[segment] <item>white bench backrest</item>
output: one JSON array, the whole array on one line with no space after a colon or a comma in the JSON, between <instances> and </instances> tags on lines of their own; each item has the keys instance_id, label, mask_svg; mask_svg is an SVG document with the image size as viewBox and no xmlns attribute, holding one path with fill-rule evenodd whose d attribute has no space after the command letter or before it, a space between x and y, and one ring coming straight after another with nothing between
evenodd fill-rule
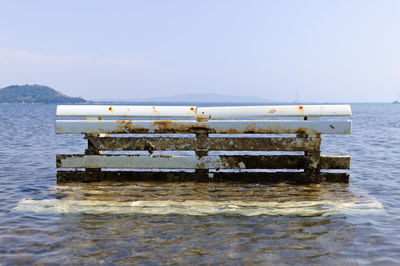
<instances>
[{"instance_id":1,"label":"white bench backrest","mask_svg":"<svg viewBox=\"0 0 400 266\"><path fill-rule=\"evenodd\" d=\"M56 116L61 117L89 117L93 116L112 117L191 117L195 118L196 106L131 106L109 105L59 105L57 107Z\"/></svg>"},{"instance_id":2,"label":"white bench backrest","mask_svg":"<svg viewBox=\"0 0 400 266\"><path fill-rule=\"evenodd\" d=\"M79 117L92 116L115 117L195 117L199 120L208 119L233 118L273 117L301 117L308 116L312 117L333 116L351 116L351 109L349 105L298 105L276 106L242 106L220 107L207 107L185 106L130 106L108 105L57 105L56 116L63 117Z\"/></svg>"},{"instance_id":3,"label":"white bench backrest","mask_svg":"<svg viewBox=\"0 0 400 266\"><path fill-rule=\"evenodd\" d=\"M277 106L248 106L214 107L178 106L129 106L107 105L59 105L57 109L56 117L80 117L93 118L89 120L56 120L56 134L76 134L83 133L94 134L109 133L113 134L128 133L192 133L201 128L205 129L212 133L250 133L273 134L298 134L302 133L311 135L328 134L351 134L351 121L347 120L318 121L314 120L267 120L268 117L315 117L338 116L351 116L351 109L349 105L299 105ZM153 120L104 120L103 117L131 117L152 118ZM155 120L153 118L168 118L168 120ZM257 118L260 120L246 120L246 118ZM176 120L183 117L187 120Z\"/></svg>"}]
</instances>

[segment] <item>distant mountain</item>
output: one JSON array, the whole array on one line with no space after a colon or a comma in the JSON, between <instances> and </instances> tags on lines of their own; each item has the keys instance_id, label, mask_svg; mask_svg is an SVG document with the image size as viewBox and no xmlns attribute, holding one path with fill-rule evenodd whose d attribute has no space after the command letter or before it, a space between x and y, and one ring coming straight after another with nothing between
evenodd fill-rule
<instances>
[{"instance_id":1,"label":"distant mountain","mask_svg":"<svg viewBox=\"0 0 400 266\"><path fill-rule=\"evenodd\" d=\"M97 101L106 102L110 101L115 102L157 102L180 103L188 103L186 104L193 103L260 103L273 102L273 101L265 99L259 97L249 96L239 96L218 94L208 93L195 93L193 94L185 94L177 95L162 97L154 97L126 100L128 99L115 99L111 100L103 99Z\"/></svg>"},{"instance_id":2,"label":"distant mountain","mask_svg":"<svg viewBox=\"0 0 400 266\"><path fill-rule=\"evenodd\" d=\"M70 97L63 94L51 88L46 86L36 85L23 85L21 86L17 85L13 85L0 89L0 103L83 103L88 102L82 98L78 97Z\"/></svg>"}]
</instances>

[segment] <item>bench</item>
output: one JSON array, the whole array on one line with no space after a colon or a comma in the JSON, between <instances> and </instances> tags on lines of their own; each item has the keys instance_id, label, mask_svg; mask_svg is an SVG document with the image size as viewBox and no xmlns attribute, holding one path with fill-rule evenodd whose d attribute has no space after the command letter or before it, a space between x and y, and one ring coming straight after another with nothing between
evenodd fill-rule
<instances>
[{"instance_id":1,"label":"bench","mask_svg":"<svg viewBox=\"0 0 400 266\"><path fill-rule=\"evenodd\" d=\"M57 172L57 182L126 181L227 181L250 182L349 182L350 156L342 155L321 155L321 134L351 134L351 120L328 118L352 116L350 105L308 105L203 107L189 106L130 106L108 105L61 105L57 107L55 130L57 134L84 134L88 144L85 154L62 154L56 156L57 168L67 169Z\"/></svg>"}]
</instances>

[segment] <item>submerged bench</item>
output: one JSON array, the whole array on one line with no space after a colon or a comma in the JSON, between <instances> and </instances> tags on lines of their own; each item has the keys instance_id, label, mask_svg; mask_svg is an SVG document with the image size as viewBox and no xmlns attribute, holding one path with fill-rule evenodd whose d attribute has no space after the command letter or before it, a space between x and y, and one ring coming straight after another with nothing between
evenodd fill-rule
<instances>
[{"instance_id":1,"label":"submerged bench","mask_svg":"<svg viewBox=\"0 0 400 266\"><path fill-rule=\"evenodd\" d=\"M59 105L57 109L57 118L55 128L57 134L85 134L88 144L85 154L67 154L57 155L57 168L70 168L66 170L57 172L57 182L79 181L84 182L109 180L122 181L137 181L141 180L164 181L181 180L211 181L270 182L292 181L297 182L349 182L349 172L336 170L346 170L350 168L350 156L320 155L321 134L351 134L351 121L343 119L319 119L323 117L342 117L351 116L351 109L349 105L309 105L263 106L209 107L183 106L149 106ZM76 117L84 118L79 121Z\"/></svg>"}]
</instances>

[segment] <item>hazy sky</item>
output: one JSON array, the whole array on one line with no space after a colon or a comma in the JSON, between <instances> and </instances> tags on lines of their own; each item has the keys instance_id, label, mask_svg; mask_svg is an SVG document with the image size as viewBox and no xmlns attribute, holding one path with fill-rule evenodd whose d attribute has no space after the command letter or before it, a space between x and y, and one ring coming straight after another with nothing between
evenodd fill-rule
<instances>
[{"instance_id":1,"label":"hazy sky","mask_svg":"<svg viewBox=\"0 0 400 266\"><path fill-rule=\"evenodd\" d=\"M280 101L294 101L297 90L301 101L343 102L378 101L393 101L400 87L400 0L386 0L302 1L298 0L254 1L250 0L236 1L229 0L195 1L150 1L72 1L6 1L0 0L0 87L16 84L41 84L49 86L71 96L81 96L88 99L133 99L191 93L213 93L255 96Z\"/></svg>"}]
</instances>

